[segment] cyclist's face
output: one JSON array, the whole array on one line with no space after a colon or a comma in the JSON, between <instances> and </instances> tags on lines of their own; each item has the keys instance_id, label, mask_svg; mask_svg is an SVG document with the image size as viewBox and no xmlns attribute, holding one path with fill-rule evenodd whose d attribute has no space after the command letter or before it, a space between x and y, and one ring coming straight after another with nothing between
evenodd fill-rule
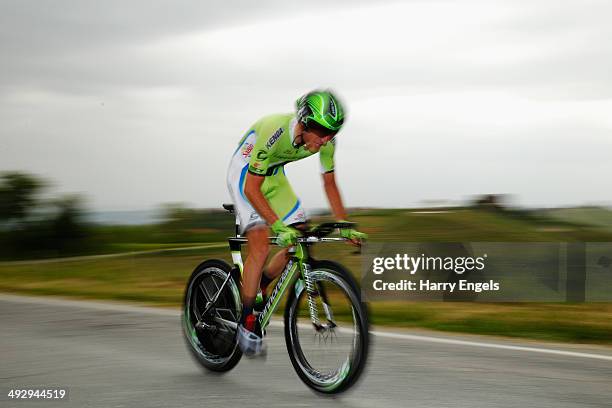
<instances>
[{"instance_id":1,"label":"cyclist's face","mask_svg":"<svg viewBox=\"0 0 612 408\"><path fill-rule=\"evenodd\" d=\"M312 153L318 152L322 146L331 140L335 135L335 133L330 133L321 129L317 128L306 128L303 132L304 147Z\"/></svg>"}]
</instances>

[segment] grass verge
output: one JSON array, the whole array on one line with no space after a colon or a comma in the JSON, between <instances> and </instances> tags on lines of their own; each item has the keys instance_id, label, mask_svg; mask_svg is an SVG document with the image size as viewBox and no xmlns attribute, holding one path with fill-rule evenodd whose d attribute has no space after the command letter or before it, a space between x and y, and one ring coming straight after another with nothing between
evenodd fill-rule
<instances>
[{"instance_id":1,"label":"grass verge","mask_svg":"<svg viewBox=\"0 0 612 408\"><path fill-rule=\"evenodd\" d=\"M182 300L184 286L191 272L202 259L217 258L228 260L225 248L209 248L171 252L159 254L146 254L113 258L30 264L0 265L0 292L35 295L52 295L88 299L130 301L154 306L179 307ZM402 327L418 327L444 331L520 337L541 340L612 345L612 303L586 304L533 303L525 304L449 303L433 302L372 302L370 306L372 324ZM332 257L355 271L359 270L359 258L353 255L350 248L329 246L315 254L322 258Z\"/></svg>"}]
</instances>

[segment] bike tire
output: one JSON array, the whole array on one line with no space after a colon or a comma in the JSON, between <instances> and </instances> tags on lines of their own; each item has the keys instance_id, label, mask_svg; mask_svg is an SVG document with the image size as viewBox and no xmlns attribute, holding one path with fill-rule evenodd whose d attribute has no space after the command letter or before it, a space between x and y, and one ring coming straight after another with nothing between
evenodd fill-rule
<instances>
[{"instance_id":1,"label":"bike tire","mask_svg":"<svg viewBox=\"0 0 612 408\"><path fill-rule=\"evenodd\" d=\"M220 373L227 372L236 366L242 357L242 353L238 345L236 331L227 326L223 326L224 332L222 336L218 333L208 332L204 329L196 329L194 322L202 317L197 315L198 309L202 311L203 299L198 302L197 297L199 293L206 301L206 295L211 294L210 290L206 293L206 288L197 290L206 278L219 286L228 274L233 274L232 267L222 260L212 259L203 262L197 266L190 276L184 293L182 317L183 336L192 357L204 368L210 371ZM240 297L240 290L235 278L231 278L218 299L217 306L224 306L223 313L215 307L214 315L238 322L242 308ZM232 314L226 310L233 310L234 317L230 318ZM205 322L209 318L204 318Z\"/></svg>"},{"instance_id":2,"label":"bike tire","mask_svg":"<svg viewBox=\"0 0 612 408\"><path fill-rule=\"evenodd\" d=\"M297 319L299 312L300 299L306 296L306 290L296 284L290 292L287 301L284 314L285 336L286 344L292 365L300 378L308 387L321 394L336 394L346 391L358 381L366 365L370 340L369 335L369 326L367 305L361 301L361 292L357 283L349 271L339 264L331 261L322 261L311 262L311 276L315 277L322 272L330 275L340 284L339 288L345 292L345 296L349 299L353 312L354 320L353 324L357 333L354 350L351 354L351 359L347 372L339 373L337 378L326 381L319 380L303 353L298 333Z\"/></svg>"}]
</instances>

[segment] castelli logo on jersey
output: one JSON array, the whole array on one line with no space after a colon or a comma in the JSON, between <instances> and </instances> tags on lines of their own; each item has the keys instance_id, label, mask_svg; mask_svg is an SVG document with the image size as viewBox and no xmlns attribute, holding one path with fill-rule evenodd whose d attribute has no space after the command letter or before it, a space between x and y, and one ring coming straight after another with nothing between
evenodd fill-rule
<instances>
[{"instance_id":1,"label":"castelli logo on jersey","mask_svg":"<svg viewBox=\"0 0 612 408\"><path fill-rule=\"evenodd\" d=\"M248 157L253 149L254 145L249 143L243 149L242 154L245 158Z\"/></svg>"},{"instance_id":2,"label":"castelli logo on jersey","mask_svg":"<svg viewBox=\"0 0 612 408\"><path fill-rule=\"evenodd\" d=\"M266 146L269 150L279 138L282 134L284 130L283 128L280 128L271 136L266 145Z\"/></svg>"}]
</instances>

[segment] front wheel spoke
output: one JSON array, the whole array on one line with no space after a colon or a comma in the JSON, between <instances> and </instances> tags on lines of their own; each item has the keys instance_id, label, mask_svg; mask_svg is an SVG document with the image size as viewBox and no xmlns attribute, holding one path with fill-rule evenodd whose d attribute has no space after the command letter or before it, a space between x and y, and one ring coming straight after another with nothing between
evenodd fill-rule
<instances>
[{"instance_id":1,"label":"front wheel spoke","mask_svg":"<svg viewBox=\"0 0 612 408\"><path fill-rule=\"evenodd\" d=\"M332 338L335 338L336 339L336 343L339 344L339 340L338 338L335 330L332 330Z\"/></svg>"},{"instance_id":2,"label":"front wheel spoke","mask_svg":"<svg viewBox=\"0 0 612 408\"><path fill-rule=\"evenodd\" d=\"M323 384L328 384L341 380L346 377L345 373L341 379L339 376L342 370L346 370L345 361L353 361L354 352L364 345L359 339L351 338L346 336L355 336L359 333L358 322L359 311L355 307L354 299L358 299L348 284L332 274L327 274L325 270L314 270L311 277L315 279L318 295L315 299L319 319L326 321L318 332L315 328L310 345L302 349L302 367L314 381ZM296 310L296 315L302 320L302 324L311 319L312 323L311 305L308 301L308 293L305 289L301 294ZM302 335L305 340L310 336L310 332L297 329ZM345 322L352 330L342 329ZM342 324L338 324L335 320L340 315ZM348 308L349 316L345 315ZM334 312L339 313L336 317ZM349 319L346 323L344 319Z\"/></svg>"}]
</instances>

